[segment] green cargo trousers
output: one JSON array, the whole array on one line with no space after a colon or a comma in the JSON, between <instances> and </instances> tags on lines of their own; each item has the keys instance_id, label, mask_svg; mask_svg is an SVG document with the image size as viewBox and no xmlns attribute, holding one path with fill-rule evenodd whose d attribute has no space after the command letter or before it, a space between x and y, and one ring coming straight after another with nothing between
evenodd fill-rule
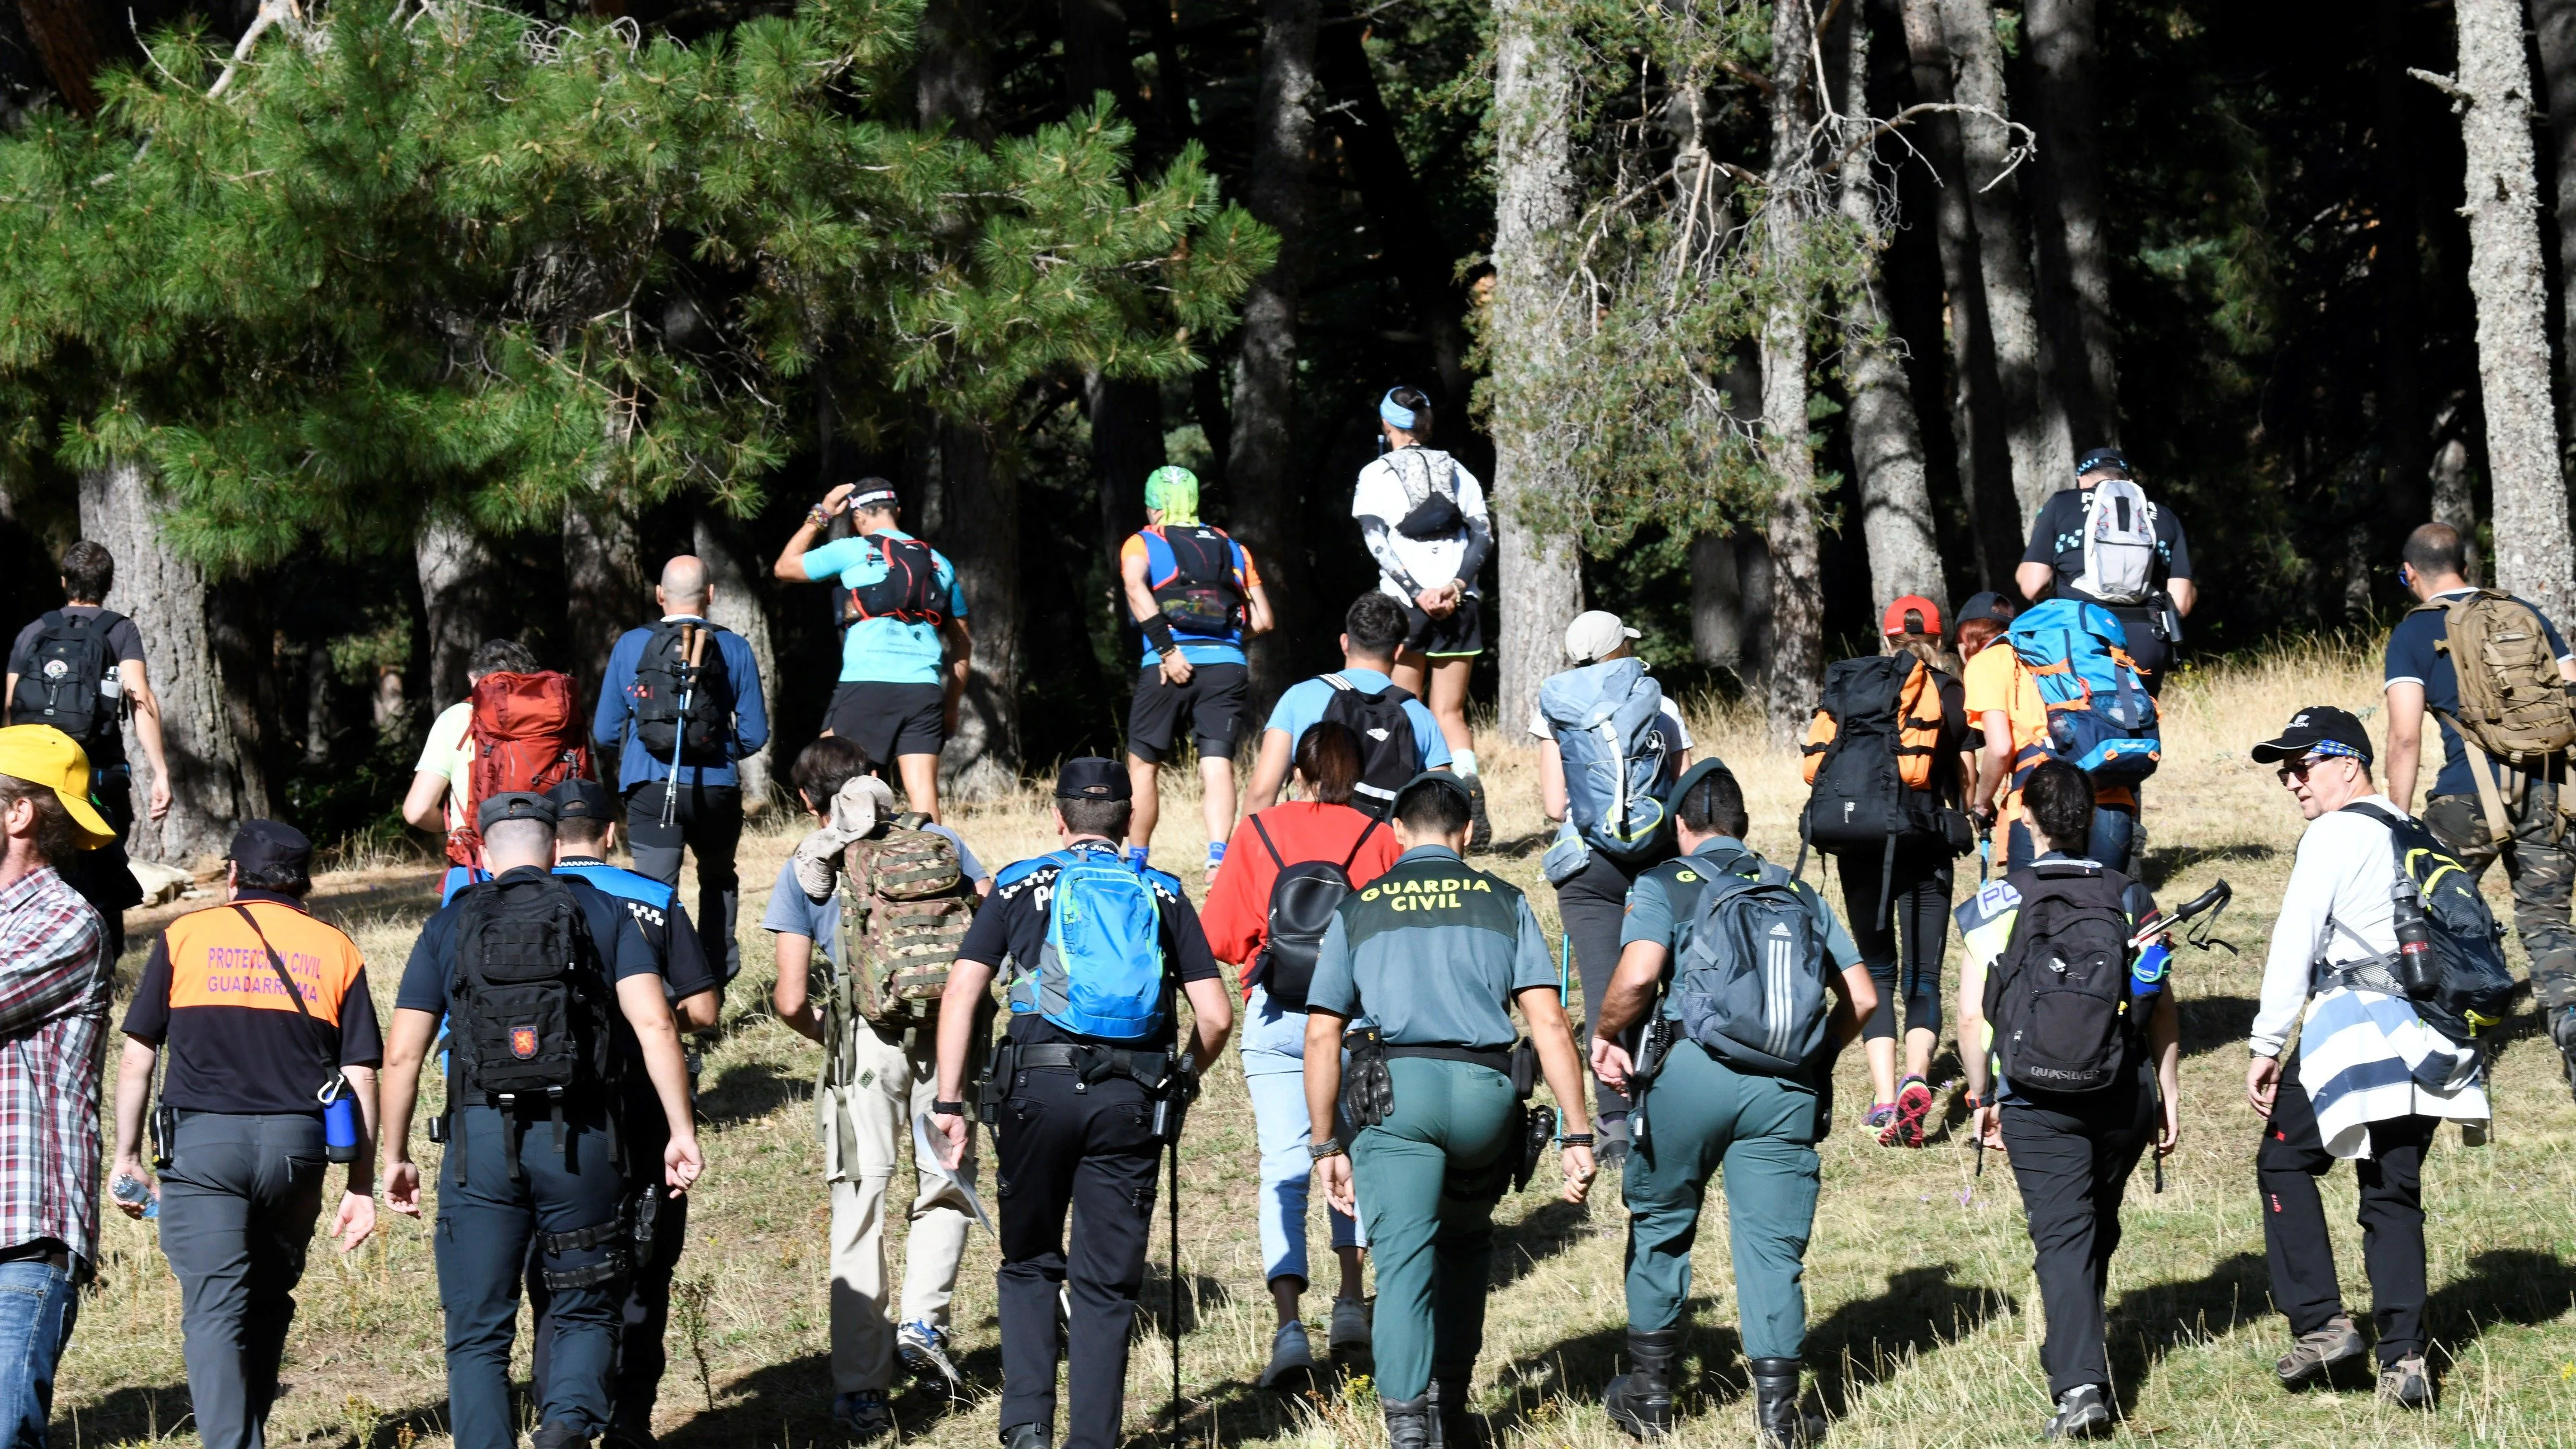
<instances>
[{"instance_id":1,"label":"green cargo trousers","mask_svg":"<svg viewBox=\"0 0 2576 1449\"><path fill-rule=\"evenodd\" d=\"M1631 1213L1625 1286L1631 1330L1654 1331L1678 1326L1691 1289L1691 1255L1709 1182L1722 1169L1744 1352L1747 1359L1800 1357L1806 1328L1802 1273L1818 1195L1818 1091L1787 1078L1737 1072L1686 1039L1673 1048L1648 1092L1643 1112L1648 1128L1624 1170L1624 1198Z\"/></svg>"},{"instance_id":2,"label":"green cargo trousers","mask_svg":"<svg viewBox=\"0 0 2576 1449\"><path fill-rule=\"evenodd\" d=\"M2516 928L2529 957L2531 982L2537 1002L2550 1017L2576 1005L2576 927L2570 923L2571 893L2576 893L2576 831L2558 815L2560 784L2545 778L2527 778L2518 794L2512 792L2514 777L2507 772L2502 780L2510 838L2498 843L2488 828L2480 801L2474 794L2435 797L2428 802L2422 819L2434 836L2479 878L2501 858L2511 886Z\"/></svg>"},{"instance_id":3,"label":"green cargo trousers","mask_svg":"<svg viewBox=\"0 0 2576 1449\"><path fill-rule=\"evenodd\" d=\"M1508 1182L1517 1102L1506 1074L1466 1062L1401 1057L1388 1063L1395 1103L1386 1121L1361 1130L1351 1148L1354 1187L1375 1266L1378 1295L1371 1334L1376 1386L1385 1399L1410 1400L1426 1392L1436 1367L1443 1378L1464 1377L1481 1348L1492 1244L1491 1212Z\"/></svg>"}]
</instances>

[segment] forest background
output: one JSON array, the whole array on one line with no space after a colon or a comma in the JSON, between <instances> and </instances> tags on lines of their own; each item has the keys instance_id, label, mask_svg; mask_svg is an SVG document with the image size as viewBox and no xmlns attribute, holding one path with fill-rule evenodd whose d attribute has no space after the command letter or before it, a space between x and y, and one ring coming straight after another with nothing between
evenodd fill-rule
<instances>
[{"instance_id":1,"label":"forest background","mask_svg":"<svg viewBox=\"0 0 2576 1449\"><path fill-rule=\"evenodd\" d=\"M1502 525L1479 694L1515 721L1578 607L1621 611L1671 688L1751 693L1778 726L1804 717L1822 659L1866 644L1885 598L2006 586L2031 514L2084 446L2116 442L2190 531L2201 598L2187 653L2241 652L2281 636L2373 628L2402 606L2394 546L2427 516L2468 527L2493 578L2576 613L2565 460L2576 168L2576 0L2225 4L2021 0L1622 3L1618 0L655 0L509 9L473 0L18 1L0 7L0 618L25 619L58 601L51 558L76 535L109 543L164 697L181 805L136 853L202 858L241 813L282 813L326 839L386 834L421 733L480 638L514 634L591 685L617 632L648 617L650 570L684 548L715 564L720 615L768 659L778 759L817 730L838 654L825 590L772 582L765 563L828 482L881 472L964 574L978 642L966 723L945 764L960 793L990 795L1066 754L1116 750L1137 648L1110 599L1116 543L1141 522L1141 477L1166 460L1200 472L1207 515L1254 548L1284 625L1253 652L1258 693L1330 664L1341 607L1374 579L1347 506L1389 385L1426 387L1446 446L1492 487Z\"/></svg>"}]
</instances>

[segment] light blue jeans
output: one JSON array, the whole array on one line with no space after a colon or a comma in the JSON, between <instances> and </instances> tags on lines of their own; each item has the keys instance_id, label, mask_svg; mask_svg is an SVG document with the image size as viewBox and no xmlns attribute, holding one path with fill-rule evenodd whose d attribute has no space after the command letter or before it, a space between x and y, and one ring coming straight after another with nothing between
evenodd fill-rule
<instances>
[{"instance_id":1,"label":"light blue jeans","mask_svg":"<svg viewBox=\"0 0 2576 1449\"><path fill-rule=\"evenodd\" d=\"M38 1259L0 1263L0 1449L44 1449L58 1363L75 1326L78 1295L73 1275Z\"/></svg>"},{"instance_id":2,"label":"light blue jeans","mask_svg":"<svg viewBox=\"0 0 2576 1449\"><path fill-rule=\"evenodd\" d=\"M1257 985L1248 1003L1240 1042L1243 1068L1256 1119L1261 1209L1257 1220L1267 1282L1290 1276L1311 1283L1306 1240L1311 1175L1310 1120L1302 1072L1307 1014L1278 1008ZM1334 1249L1366 1245L1357 1221L1328 1207Z\"/></svg>"}]
</instances>

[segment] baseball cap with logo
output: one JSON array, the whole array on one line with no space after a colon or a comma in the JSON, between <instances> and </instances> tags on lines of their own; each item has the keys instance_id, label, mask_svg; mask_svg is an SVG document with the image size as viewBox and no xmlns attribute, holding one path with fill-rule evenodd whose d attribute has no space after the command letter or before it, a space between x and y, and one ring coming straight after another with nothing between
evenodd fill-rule
<instances>
[{"instance_id":1,"label":"baseball cap with logo","mask_svg":"<svg viewBox=\"0 0 2576 1449\"><path fill-rule=\"evenodd\" d=\"M1113 800L1132 800L1133 794L1128 773L1120 763L1106 758L1093 756L1070 759L1062 767L1053 793L1057 799Z\"/></svg>"},{"instance_id":2,"label":"baseball cap with logo","mask_svg":"<svg viewBox=\"0 0 2576 1449\"><path fill-rule=\"evenodd\" d=\"M1625 626L1617 615L1600 609L1580 613L1567 627L1563 638L1566 654L1579 666L1594 663L1615 651L1625 642L1641 637L1638 630Z\"/></svg>"},{"instance_id":3,"label":"baseball cap with logo","mask_svg":"<svg viewBox=\"0 0 2576 1449\"><path fill-rule=\"evenodd\" d=\"M2353 756L2368 764L2374 757L2370 737L2359 719L2348 711L2330 706L2310 706L2295 713L2279 736L2253 745L2251 756L2258 763L2271 763L2305 757L2313 753Z\"/></svg>"},{"instance_id":4,"label":"baseball cap with logo","mask_svg":"<svg viewBox=\"0 0 2576 1449\"><path fill-rule=\"evenodd\" d=\"M115 833L90 800L91 768L84 752L69 735L49 725L19 725L0 728L0 773L50 790L86 837L83 849L95 848L115 838Z\"/></svg>"}]
</instances>

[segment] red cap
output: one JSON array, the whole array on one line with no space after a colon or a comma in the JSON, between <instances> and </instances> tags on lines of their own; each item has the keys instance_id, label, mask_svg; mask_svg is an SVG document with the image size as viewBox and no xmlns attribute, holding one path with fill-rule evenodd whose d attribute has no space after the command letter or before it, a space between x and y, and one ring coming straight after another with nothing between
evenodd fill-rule
<instances>
[{"instance_id":1,"label":"red cap","mask_svg":"<svg viewBox=\"0 0 2576 1449\"><path fill-rule=\"evenodd\" d=\"M1907 595L1893 601L1883 615L1882 632L1889 638L1914 632L1939 637L1943 632L1939 607L1928 599L1918 595ZM1916 616L1909 621L1909 614Z\"/></svg>"}]
</instances>

